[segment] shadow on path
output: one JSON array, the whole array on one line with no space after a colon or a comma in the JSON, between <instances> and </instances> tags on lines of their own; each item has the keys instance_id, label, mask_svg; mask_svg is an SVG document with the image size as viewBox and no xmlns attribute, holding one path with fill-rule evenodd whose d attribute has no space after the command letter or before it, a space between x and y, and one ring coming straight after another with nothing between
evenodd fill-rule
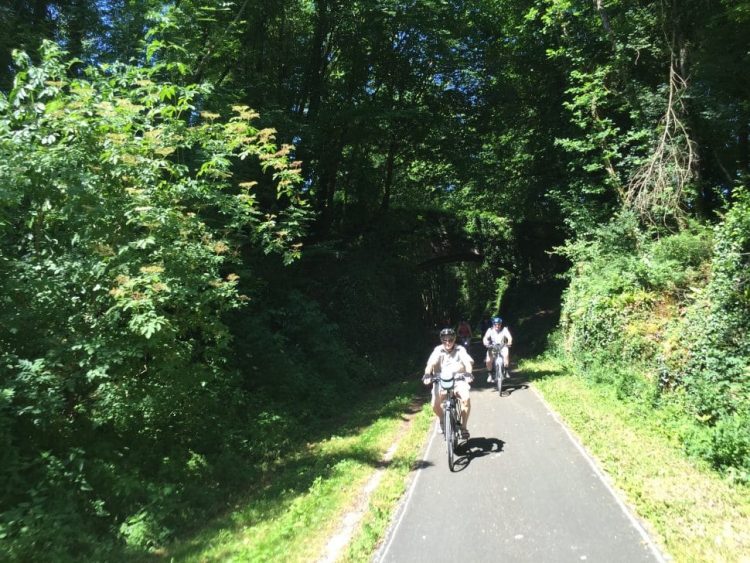
<instances>
[{"instance_id":1,"label":"shadow on path","mask_svg":"<svg viewBox=\"0 0 750 563\"><path fill-rule=\"evenodd\" d=\"M529 380L525 373L522 373L512 369L508 378L504 379L502 395L503 397L508 396L519 390L524 390L529 388ZM484 374L487 373L486 368L481 368L474 373L477 373L475 381L476 383L478 380L478 390L487 389L493 391L495 390L495 382L487 382ZM477 372L483 372L481 375Z\"/></svg>"},{"instance_id":2,"label":"shadow on path","mask_svg":"<svg viewBox=\"0 0 750 563\"><path fill-rule=\"evenodd\" d=\"M503 396L508 396L515 392L515 391L528 389L529 387L527 378L515 372L511 372L509 378L507 378L503 384Z\"/></svg>"},{"instance_id":3,"label":"shadow on path","mask_svg":"<svg viewBox=\"0 0 750 563\"><path fill-rule=\"evenodd\" d=\"M483 457L490 454L503 452L505 442L496 438L474 437L459 445L459 449L456 453L461 456L455 462L454 467L454 471L458 472L466 468L473 459Z\"/></svg>"}]
</instances>

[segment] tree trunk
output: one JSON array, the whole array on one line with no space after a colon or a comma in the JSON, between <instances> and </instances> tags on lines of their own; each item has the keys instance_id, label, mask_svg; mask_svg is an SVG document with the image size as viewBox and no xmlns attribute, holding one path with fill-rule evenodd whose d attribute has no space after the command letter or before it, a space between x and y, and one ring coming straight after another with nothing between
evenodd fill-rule
<instances>
[{"instance_id":1,"label":"tree trunk","mask_svg":"<svg viewBox=\"0 0 750 563\"><path fill-rule=\"evenodd\" d=\"M346 128L342 128L337 131L332 131L330 141L321 147L320 166L320 173L318 177L318 190L316 202L316 206L318 213L318 235L323 236L327 235L333 222L334 201L337 188L338 172L341 162L346 133Z\"/></svg>"},{"instance_id":2,"label":"tree trunk","mask_svg":"<svg viewBox=\"0 0 750 563\"><path fill-rule=\"evenodd\" d=\"M324 57L325 39L328 33L328 9L326 0L316 0L316 13L315 28L311 45L309 63L298 107L298 113L303 116L307 107L307 116L312 117L319 107L322 88L323 71L325 64Z\"/></svg>"},{"instance_id":3,"label":"tree trunk","mask_svg":"<svg viewBox=\"0 0 750 563\"><path fill-rule=\"evenodd\" d=\"M738 136L738 168L741 174L746 177L750 174L750 122L750 117L747 112L742 112L740 116Z\"/></svg>"},{"instance_id":4,"label":"tree trunk","mask_svg":"<svg viewBox=\"0 0 750 563\"><path fill-rule=\"evenodd\" d=\"M395 155L397 151L397 144L395 138L392 138L389 144L385 173L384 190L380 208L380 215L385 215L389 209L392 185L393 181L394 165Z\"/></svg>"},{"instance_id":5,"label":"tree trunk","mask_svg":"<svg viewBox=\"0 0 750 563\"><path fill-rule=\"evenodd\" d=\"M602 0L594 0L595 8L601 20L603 26L610 40L614 46L615 41L614 34L611 27L608 16L602 4Z\"/></svg>"}]
</instances>

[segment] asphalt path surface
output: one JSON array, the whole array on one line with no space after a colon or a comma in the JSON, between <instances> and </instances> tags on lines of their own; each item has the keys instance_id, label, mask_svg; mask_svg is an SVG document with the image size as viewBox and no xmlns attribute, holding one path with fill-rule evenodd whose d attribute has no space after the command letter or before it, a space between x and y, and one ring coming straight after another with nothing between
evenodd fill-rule
<instances>
[{"instance_id":1,"label":"asphalt path surface","mask_svg":"<svg viewBox=\"0 0 750 563\"><path fill-rule=\"evenodd\" d=\"M449 470L444 437L432 430L422 461L400 506L384 542L373 560L379 562L473 562L496 561L571 562L642 562L665 561L642 527L611 488L596 465L529 384L513 374L502 397L487 383L485 370L475 370L476 379L472 387L472 410L468 425L472 437L463 446L454 473Z\"/></svg>"}]
</instances>

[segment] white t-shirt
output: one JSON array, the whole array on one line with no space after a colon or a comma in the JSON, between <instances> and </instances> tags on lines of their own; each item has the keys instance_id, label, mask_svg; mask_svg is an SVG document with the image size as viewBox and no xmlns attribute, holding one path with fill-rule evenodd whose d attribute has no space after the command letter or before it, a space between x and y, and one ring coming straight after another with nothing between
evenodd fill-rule
<instances>
[{"instance_id":1,"label":"white t-shirt","mask_svg":"<svg viewBox=\"0 0 750 563\"><path fill-rule=\"evenodd\" d=\"M438 374L444 369L450 370L454 373L465 373L471 376L472 368L472 358L463 346L455 344L452 350L448 351L441 345L436 346L428 359L424 374L432 373Z\"/></svg>"},{"instance_id":2,"label":"white t-shirt","mask_svg":"<svg viewBox=\"0 0 750 563\"><path fill-rule=\"evenodd\" d=\"M512 337L507 327L502 327L500 331L495 330L494 326L487 329L487 330L483 338L484 345L488 347L495 344L503 345L507 344L512 346Z\"/></svg>"}]
</instances>

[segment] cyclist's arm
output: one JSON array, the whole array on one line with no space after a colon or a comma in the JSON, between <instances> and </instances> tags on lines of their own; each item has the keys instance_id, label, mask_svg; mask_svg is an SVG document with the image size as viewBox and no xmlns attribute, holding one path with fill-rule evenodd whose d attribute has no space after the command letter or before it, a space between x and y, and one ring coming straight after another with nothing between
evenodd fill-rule
<instances>
[{"instance_id":1,"label":"cyclist's arm","mask_svg":"<svg viewBox=\"0 0 750 563\"><path fill-rule=\"evenodd\" d=\"M439 363L439 352L434 349L427 361L423 377L423 382L428 385L431 381L431 377Z\"/></svg>"},{"instance_id":2,"label":"cyclist's arm","mask_svg":"<svg viewBox=\"0 0 750 563\"><path fill-rule=\"evenodd\" d=\"M463 349L459 354L462 363L465 370L465 376L470 382L473 378L472 372L473 368L473 361L470 355Z\"/></svg>"}]
</instances>

